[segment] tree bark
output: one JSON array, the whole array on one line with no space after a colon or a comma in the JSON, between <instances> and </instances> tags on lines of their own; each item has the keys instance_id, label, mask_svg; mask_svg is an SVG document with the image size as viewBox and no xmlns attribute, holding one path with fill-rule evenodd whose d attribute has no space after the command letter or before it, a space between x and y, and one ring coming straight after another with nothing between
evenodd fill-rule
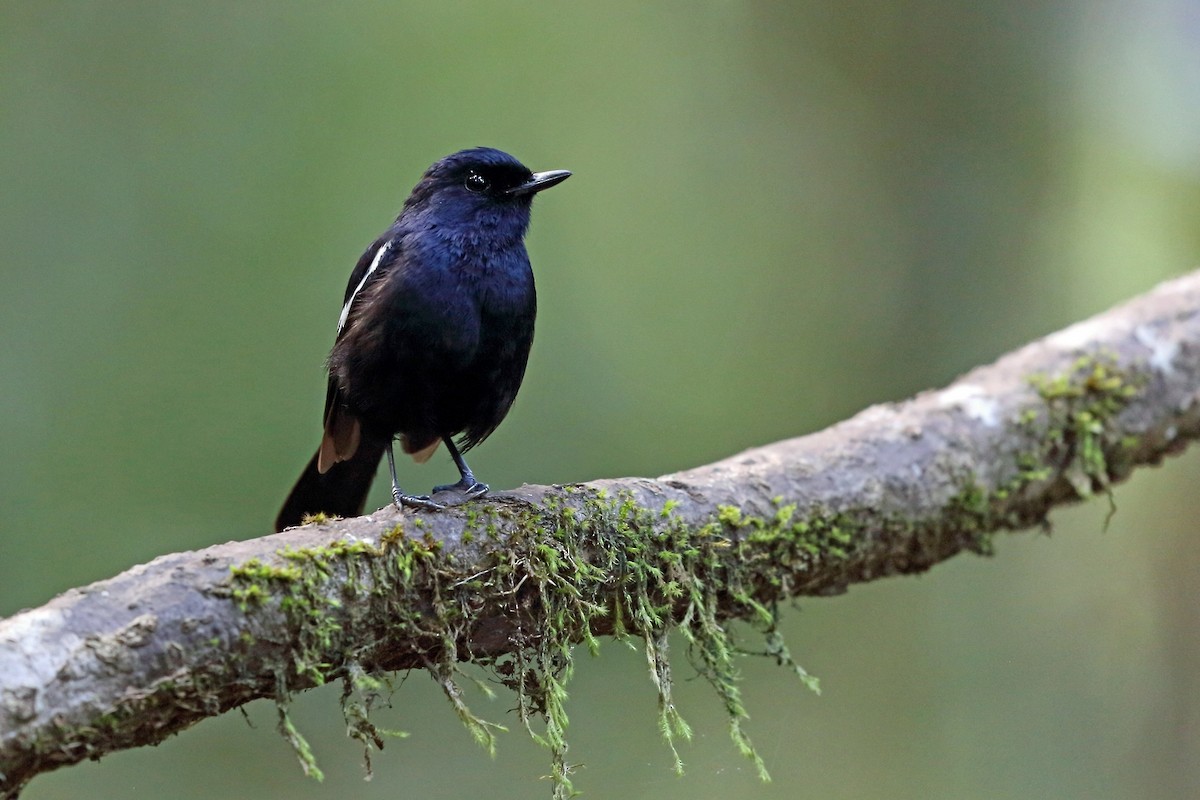
<instances>
[{"instance_id":1,"label":"tree bark","mask_svg":"<svg viewBox=\"0 0 1200 800\"><path fill-rule=\"evenodd\" d=\"M367 700L347 713L364 717L356 731L370 741L378 735L365 719L374 672L421 667L433 670L465 722L485 742L491 734L461 703L453 680L456 664L473 661L488 666L520 695L522 711L547 714L547 738L558 759L566 749L556 738L554 690L567 678L571 645L605 635L645 637L665 721L672 721L665 632L680 628L709 679L721 679L727 620L745 619L774 634L773 603L792 596L840 593L853 583L923 570L965 549L987 553L993 533L1045 524L1050 508L1104 491L1140 465L1155 464L1200 434L1200 272L1160 285L1146 295L1024 347L939 389L900 403L875 406L822 432L754 449L711 465L652 479L599 480L570 486L527 486L435 513L387 508L359 519L323 521L257 539L167 555L0 621L0 794L12 798L35 774L125 748L154 743L204 718L264 696L285 703L289 693L339 678ZM736 690L719 689L735 719L740 711Z\"/></svg>"}]
</instances>

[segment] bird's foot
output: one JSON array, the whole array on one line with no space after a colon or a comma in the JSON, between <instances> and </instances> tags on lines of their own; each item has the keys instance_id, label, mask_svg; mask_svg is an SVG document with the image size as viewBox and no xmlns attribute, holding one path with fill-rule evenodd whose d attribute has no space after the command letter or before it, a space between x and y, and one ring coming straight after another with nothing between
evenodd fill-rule
<instances>
[{"instance_id":1,"label":"bird's foot","mask_svg":"<svg viewBox=\"0 0 1200 800\"><path fill-rule=\"evenodd\" d=\"M394 488L392 494L394 503L398 509L403 510L404 507L416 508L428 511L439 511L445 508L442 504L432 501L430 497L426 495L408 495Z\"/></svg>"},{"instance_id":2,"label":"bird's foot","mask_svg":"<svg viewBox=\"0 0 1200 800\"><path fill-rule=\"evenodd\" d=\"M486 484L480 482L472 478L464 478L454 484L440 485L434 487L433 492L435 495L441 492L451 491L463 494L468 499L472 499L484 496L490 491L490 487Z\"/></svg>"}]
</instances>

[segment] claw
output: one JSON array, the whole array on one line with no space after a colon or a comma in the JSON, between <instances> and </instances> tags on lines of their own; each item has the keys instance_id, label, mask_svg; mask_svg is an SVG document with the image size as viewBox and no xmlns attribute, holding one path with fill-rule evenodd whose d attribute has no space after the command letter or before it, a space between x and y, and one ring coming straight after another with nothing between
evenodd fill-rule
<instances>
[{"instance_id":1,"label":"claw","mask_svg":"<svg viewBox=\"0 0 1200 800\"><path fill-rule=\"evenodd\" d=\"M401 510L405 507L417 508L429 511L438 511L443 510L445 506L431 500L429 496L425 495L408 495L398 491L392 491L393 501L397 508Z\"/></svg>"},{"instance_id":2,"label":"claw","mask_svg":"<svg viewBox=\"0 0 1200 800\"><path fill-rule=\"evenodd\" d=\"M418 496L405 494L399 486L396 474L394 457L391 442L389 442L386 451L392 482L392 497L397 509L402 511L405 506L431 511L438 511L443 510L444 506L431 500L427 495Z\"/></svg>"},{"instance_id":3,"label":"claw","mask_svg":"<svg viewBox=\"0 0 1200 800\"><path fill-rule=\"evenodd\" d=\"M445 491L453 491L461 494L467 499L472 499L484 496L490 491L489 486L477 481L462 456L452 437L443 435L443 440L460 473L460 479L456 484L441 485L434 487L434 494Z\"/></svg>"},{"instance_id":4,"label":"claw","mask_svg":"<svg viewBox=\"0 0 1200 800\"><path fill-rule=\"evenodd\" d=\"M443 492L455 492L463 494L468 498L476 498L487 494L490 490L489 486L473 479L468 481L464 479L454 484L438 485L433 488L433 493L436 494Z\"/></svg>"}]
</instances>

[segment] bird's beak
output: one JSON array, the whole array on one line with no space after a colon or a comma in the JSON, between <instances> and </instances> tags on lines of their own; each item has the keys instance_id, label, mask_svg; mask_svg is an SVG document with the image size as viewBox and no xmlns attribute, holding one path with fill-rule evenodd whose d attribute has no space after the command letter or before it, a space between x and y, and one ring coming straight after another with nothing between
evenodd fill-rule
<instances>
[{"instance_id":1,"label":"bird's beak","mask_svg":"<svg viewBox=\"0 0 1200 800\"><path fill-rule=\"evenodd\" d=\"M507 194L515 196L533 194L556 185L570 177L572 173L566 170L553 170L544 172L534 173L528 181L507 191Z\"/></svg>"}]
</instances>

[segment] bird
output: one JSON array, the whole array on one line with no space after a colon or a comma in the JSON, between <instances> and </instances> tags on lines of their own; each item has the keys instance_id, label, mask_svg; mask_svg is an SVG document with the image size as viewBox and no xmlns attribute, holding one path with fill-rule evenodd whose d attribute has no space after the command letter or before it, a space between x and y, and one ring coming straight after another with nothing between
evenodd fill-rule
<instances>
[{"instance_id":1,"label":"bird","mask_svg":"<svg viewBox=\"0 0 1200 800\"><path fill-rule=\"evenodd\" d=\"M525 243L534 195L571 177L567 169L534 173L508 153L484 146L459 151L435 162L416 184L393 223L363 252L350 276L327 365L328 377L321 442L275 518L275 531L298 525L309 515L359 516L383 454L387 455L395 506L436 510L444 507L427 495L407 494L396 478L394 440L418 463L426 462L443 443L459 471L459 482L433 488L433 494L454 489L471 499L484 496L490 488L476 479L462 454L486 439L507 416L522 382L533 339L537 305L534 279Z\"/></svg>"}]
</instances>

